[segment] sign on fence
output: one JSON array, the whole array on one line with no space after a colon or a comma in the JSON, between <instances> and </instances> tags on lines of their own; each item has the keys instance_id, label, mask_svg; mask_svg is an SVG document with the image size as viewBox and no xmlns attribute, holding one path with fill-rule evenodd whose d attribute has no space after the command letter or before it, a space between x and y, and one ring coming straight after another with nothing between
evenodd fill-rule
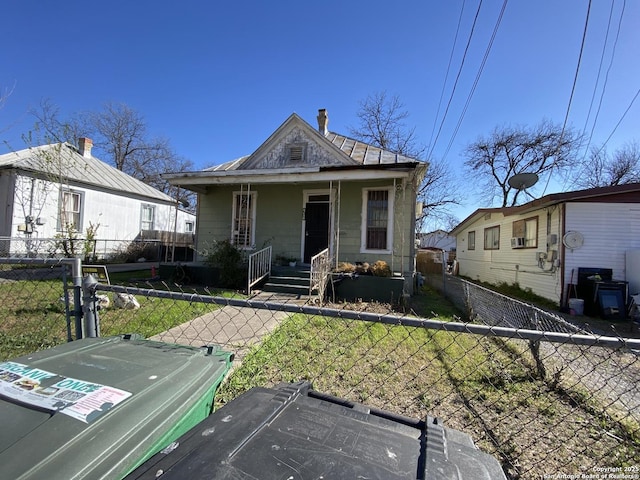
<instances>
[{"instance_id":1,"label":"sign on fence","mask_svg":"<svg viewBox=\"0 0 640 480\"><path fill-rule=\"evenodd\" d=\"M83 279L89 275L93 275L95 279L101 283L105 283L110 285L110 283L106 265L82 265L81 269Z\"/></svg>"}]
</instances>

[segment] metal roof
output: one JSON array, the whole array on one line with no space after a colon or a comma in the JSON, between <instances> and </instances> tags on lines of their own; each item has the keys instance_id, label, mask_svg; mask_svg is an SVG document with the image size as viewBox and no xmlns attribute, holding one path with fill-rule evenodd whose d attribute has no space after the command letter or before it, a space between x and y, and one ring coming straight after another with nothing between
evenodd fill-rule
<instances>
[{"instance_id":1,"label":"metal roof","mask_svg":"<svg viewBox=\"0 0 640 480\"><path fill-rule=\"evenodd\" d=\"M354 160L363 165L387 165L392 164L415 163L417 159L394 153L375 146L364 143L348 137L331 132L324 137Z\"/></svg>"},{"instance_id":2,"label":"metal roof","mask_svg":"<svg viewBox=\"0 0 640 480\"><path fill-rule=\"evenodd\" d=\"M92 156L85 157L80 154L77 148L68 143L59 143L30 148L6 154L0 156L0 169L12 168L41 174L55 182L72 182L130 194L145 197L163 202L175 202L171 197L143 182L115 168Z\"/></svg>"},{"instance_id":3,"label":"metal roof","mask_svg":"<svg viewBox=\"0 0 640 480\"><path fill-rule=\"evenodd\" d=\"M391 152L378 147L361 142L356 140L330 131L324 138L348 156L358 164L364 166L380 166L419 163L424 163L413 158ZM242 170L243 162L252 155L246 155L219 165L205 169L205 171L216 172L221 172L238 170Z\"/></svg>"}]
</instances>

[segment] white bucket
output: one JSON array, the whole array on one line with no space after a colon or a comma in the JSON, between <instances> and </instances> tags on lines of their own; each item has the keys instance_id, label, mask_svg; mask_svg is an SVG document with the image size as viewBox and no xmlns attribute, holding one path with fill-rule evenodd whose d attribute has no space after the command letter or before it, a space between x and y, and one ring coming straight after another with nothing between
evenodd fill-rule
<instances>
[{"instance_id":1,"label":"white bucket","mask_svg":"<svg viewBox=\"0 0 640 480\"><path fill-rule=\"evenodd\" d=\"M570 312L573 315L583 315L584 309L584 300L579 298L570 298L568 303Z\"/></svg>"}]
</instances>

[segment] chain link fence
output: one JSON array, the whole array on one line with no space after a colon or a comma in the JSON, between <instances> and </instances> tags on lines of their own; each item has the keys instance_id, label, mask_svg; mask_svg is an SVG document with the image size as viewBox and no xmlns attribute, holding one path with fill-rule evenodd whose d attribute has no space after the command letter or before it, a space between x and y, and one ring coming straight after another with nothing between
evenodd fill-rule
<instances>
[{"instance_id":1,"label":"chain link fence","mask_svg":"<svg viewBox=\"0 0 640 480\"><path fill-rule=\"evenodd\" d=\"M447 299L427 286L402 309L393 305L370 303L318 304L303 298L259 295L248 299L240 294L163 281L132 279L139 274L131 271L132 281L112 278L112 284L85 282L83 329L105 336L132 332L166 342L194 345L217 344L237 354L233 369L217 396L221 405L254 386L269 386L285 381L311 380L316 390L414 418L439 417L446 426L469 433L478 447L496 457L510 479L567 478L605 478L605 471L633 475L640 464L640 340L591 334L552 314L447 275L437 277ZM65 315L65 303L60 301L71 276L67 266L39 266L11 264L0 272L0 303L4 309L0 324L1 340L12 348L1 350L2 359L65 341L77 318ZM42 271L59 270L61 275L50 279L42 276ZM23 338L35 339L16 350Z\"/></svg>"}]
</instances>

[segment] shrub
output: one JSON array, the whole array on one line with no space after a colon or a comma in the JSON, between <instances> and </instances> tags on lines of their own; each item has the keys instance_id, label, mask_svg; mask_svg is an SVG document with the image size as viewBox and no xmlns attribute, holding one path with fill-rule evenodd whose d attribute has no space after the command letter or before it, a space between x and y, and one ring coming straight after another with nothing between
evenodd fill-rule
<instances>
[{"instance_id":1,"label":"shrub","mask_svg":"<svg viewBox=\"0 0 640 480\"><path fill-rule=\"evenodd\" d=\"M215 242L206 260L207 264L220 270L220 287L237 289L243 288L246 277L246 268L244 268L246 261L244 254L228 240Z\"/></svg>"}]
</instances>

